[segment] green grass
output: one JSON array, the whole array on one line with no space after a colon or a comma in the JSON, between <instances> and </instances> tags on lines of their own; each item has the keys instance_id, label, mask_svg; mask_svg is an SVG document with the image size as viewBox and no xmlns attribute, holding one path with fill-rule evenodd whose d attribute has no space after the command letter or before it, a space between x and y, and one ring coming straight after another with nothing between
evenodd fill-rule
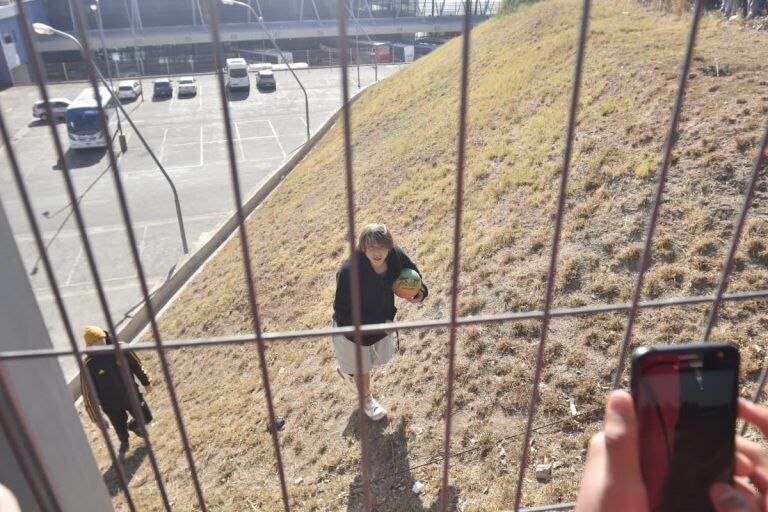
<instances>
[{"instance_id":1,"label":"green grass","mask_svg":"<svg viewBox=\"0 0 768 512\"><path fill-rule=\"evenodd\" d=\"M473 30L459 307L462 314L489 314L542 308L545 288L581 4L575 0L554 0L523 6ZM587 50L555 300L558 308L630 299L686 37L687 17L644 9L634 2L595 2ZM767 105L764 83L768 80L768 36L705 15L686 97L646 286L646 298L713 292ZM450 311L460 57L460 38L367 91L352 108L357 228L369 222L385 222L422 270L432 293L423 307L400 303L398 319L447 318ZM329 326L336 268L347 251L342 130L337 124L247 222L262 326L268 332ZM171 351L170 358L205 494L212 510L279 510L281 506L256 349L252 345ZM451 481L464 510L508 510L517 471L518 440L492 442L524 427L539 331L537 322L467 327L459 332L454 448L489 447L452 459ZM336 377L330 339L301 339L271 344L266 353L277 412L288 420L280 441L293 507L298 510L360 510L356 395ZM438 500L441 465L406 470L440 453L442 443L448 331L401 332L403 354L373 378L375 392L390 409L390 423L372 425L370 446L373 474L404 473L374 486L374 501L381 510L423 510ZM569 398L581 412L601 405L607 392L626 321L624 315L556 319L551 325L537 424L569 417ZM206 265L163 314L160 328L166 340L250 333L251 324L238 237L234 237ZM576 418L535 435L530 462L558 461L551 483L540 483L527 474L524 505L573 500L581 472L582 450L600 424L598 416ZM195 511L193 492L163 385L149 398L157 417L151 432L172 501ZM745 358L743 394L751 392L763 354L755 340L766 308L758 303L726 304L713 336L740 344ZM731 290L763 289L768 281L767 208L761 188L738 258ZM702 306L641 312L633 343L676 342L697 339L706 310ZM160 510L160 503L146 459L138 467L130 485L140 510ZM87 430L102 469L110 465L94 429ZM733 73L717 77L700 72L716 59ZM414 479L427 484L420 497L409 492ZM116 497L116 508L127 509L122 498Z\"/></svg>"}]
</instances>

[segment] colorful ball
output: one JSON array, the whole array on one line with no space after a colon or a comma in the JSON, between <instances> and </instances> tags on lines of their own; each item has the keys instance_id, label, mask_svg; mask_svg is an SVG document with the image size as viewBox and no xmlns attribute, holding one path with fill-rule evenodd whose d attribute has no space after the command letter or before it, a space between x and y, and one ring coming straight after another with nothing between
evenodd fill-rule
<instances>
[{"instance_id":1,"label":"colorful ball","mask_svg":"<svg viewBox=\"0 0 768 512\"><path fill-rule=\"evenodd\" d=\"M392 287L394 293L399 297L407 299L412 299L417 295L421 289L422 283L420 275L414 270L409 268L405 268L401 272L399 276L393 284Z\"/></svg>"}]
</instances>

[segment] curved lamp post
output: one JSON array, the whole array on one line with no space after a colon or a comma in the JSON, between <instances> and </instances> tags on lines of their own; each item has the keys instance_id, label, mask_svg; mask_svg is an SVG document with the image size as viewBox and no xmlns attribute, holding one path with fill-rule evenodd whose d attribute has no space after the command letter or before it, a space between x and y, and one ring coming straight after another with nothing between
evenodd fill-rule
<instances>
[{"instance_id":1,"label":"curved lamp post","mask_svg":"<svg viewBox=\"0 0 768 512\"><path fill-rule=\"evenodd\" d=\"M169 184L173 195L180 232L183 251L186 255L189 252L187 242L178 194L174 184L159 160L154 153L115 94L113 88L108 85L104 77L96 65L94 67L95 71L103 85L107 89L114 100L117 106L131 126L143 145L154 161ZM85 53L84 49L79 40L72 35L54 28L42 23L33 23L32 26L35 33L39 35L47 36L58 35L66 38L75 43L81 52ZM123 136L121 134L121 149L127 149Z\"/></svg>"}]
</instances>

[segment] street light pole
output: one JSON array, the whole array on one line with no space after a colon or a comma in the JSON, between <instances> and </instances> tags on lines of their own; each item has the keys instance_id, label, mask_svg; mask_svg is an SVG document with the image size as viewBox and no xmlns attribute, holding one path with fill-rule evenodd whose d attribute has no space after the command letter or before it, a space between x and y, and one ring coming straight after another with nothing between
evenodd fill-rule
<instances>
[{"instance_id":1,"label":"street light pole","mask_svg":"<svg viewBox=\"0 0 768 512\"><path fill-rule=\"evenodd\" d=\"M347 5L347 10L351 18L357 27L360 32L361 30L368 41L371 45L373 56L375 78L375 82L378 82L378 58L375 45L365 29L354 14L351 8Z\"/></svg>"},{"instance_id":2,"label":"street light pole","mask_svg":"<svg viewBox=\"0 0 768 512\"><path fill-rule=\"evenodd\" d=\"M96 65L94 68L99 79L108 91L119 109L123 114L147 151L150 155L169 184L174 198L175 206L181 237L182 247L185 254L189 253L178 194L174 184L161 163L154 153L129 115L124 108L111 87L109 87L104 77ZM68 39L75 43L82 53L86 54L84 48L78 39L67 33L53 28L47 25L40 23L33 23L33 29L37 34L48 36L55 34Z\"/></svg>"},{"instance_id":3,"label":"street light pole","mask_svg":"<svg viewBox=\"0 0 768 512\"><path fill-rule=\"evenodd\" d=\"M96 14L97 25L99 30L101 42L105 65L107 70L107 74L109 78L109 86L110 90L114 89L110 64L106 46L103 25L103 21L100 8L100 0L95 0L96 3L90 5L90 9ZM118 128L120 139L119 139L122 152L127 151L127 145L125 137L123 133L119 115L117 119Z\"/></svg>"},{"instance_id":4,"label":"street light pole","mask_svg":"<svg viewBox=\"0 0 768 512\"><path fill-rule=\"evenodd\" d=\"M310 138L310 126L309 113L308 96L306 90L293 69L292 64L287 61L284 55L264 23L263 17L258 15L251 5L245 3L237 0L221 0L223 5L236 5L247 8L255 16L261 27L284 62L300 87L304 95L305 101L306 128L307 142Z\"/></svg>"}]
</instances>

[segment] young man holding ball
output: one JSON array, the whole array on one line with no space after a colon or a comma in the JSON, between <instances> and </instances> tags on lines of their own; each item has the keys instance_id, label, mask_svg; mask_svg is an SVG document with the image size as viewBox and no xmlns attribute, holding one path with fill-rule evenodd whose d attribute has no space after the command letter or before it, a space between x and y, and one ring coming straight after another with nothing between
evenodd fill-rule
<instances>
[{"instance_id":1,"label":"young man holding ball","mask_svg":"<svg viewBox=\"0 0 768 512\"><path fill-rule=\"evenodd\" d=\"M394 244L393 237L384 224L368 224L360 234L357 249L352 257L357 259L359 275L362 325L393 322L397 309L394 304L394 295L392 287L403 269L411 269L421 275L418 269L403 250ZM386 416L387 410L378 403L371 394L370 373L372 367L386 364L398 350L392 333L373 333L362 336L362 367L359 371L356 367L354 335L333 335L333 345L338 365L338 372L343 378L361 382L365 398L364 411L371 420L380 420ZM353 326L352 312L351 267L352 259L348 258L341 265L336 275L337 284L334 303L333 326ZM428 295L427 287L422 280L421 288L415 296L406 300L414 304L422 302Z\"/></svg>"}]
</instances>

